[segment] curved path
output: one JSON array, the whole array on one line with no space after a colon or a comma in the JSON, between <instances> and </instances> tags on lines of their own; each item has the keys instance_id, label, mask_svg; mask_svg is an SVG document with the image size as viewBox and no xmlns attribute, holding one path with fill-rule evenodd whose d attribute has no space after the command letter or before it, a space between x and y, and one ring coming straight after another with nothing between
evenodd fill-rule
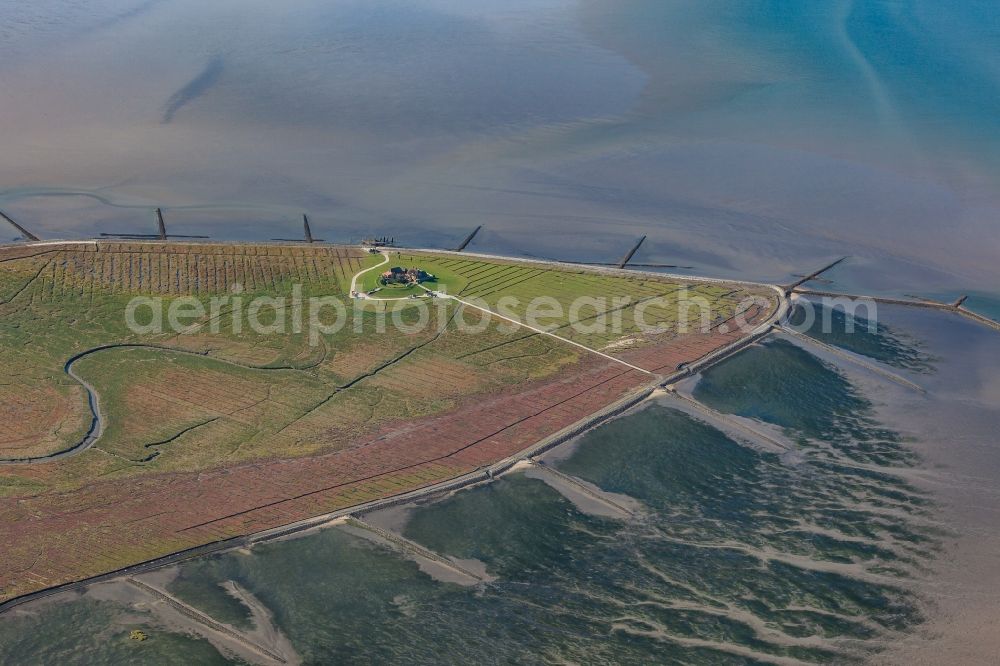
<instances>
[{"instance_id":1,"label":"curved path","mask_svg":"<svg viewBox=\"0 0 1000 666\"><path fill-rule=\"evenodd\" d=\"M382 262L366 269L361 270L353 276L350 288L350 292L352 295L357 292L357 282L359 277L364 274L376 269L389 263L390 259L388 253L384 252L382 254L383 258Z\"/></svg>"},{"instance_id":2,"label":"curved path","mask_svg":"<svg viewBox=\"0 0 1000 666\"><path fill-rule=\"evenodd\" d=\"M76 456L93 447L104 433L104 421L101 414L99 394L91 384L77 374L73 367L77 362L98 352L119 349L146 349L176 353L205 358L221 363L251 370L300 370L296 368L273 368L252 366L210 356L207 352L198 352L152 343L109 343L86 350L71 357L64 365L64 371L84 388L87 393L89 407L91 414L91 423L85 436L77 444L58 452L46 455L20 458L0 458L0 465L19 465L51 462Z\"/></svg>"}]
</instances>

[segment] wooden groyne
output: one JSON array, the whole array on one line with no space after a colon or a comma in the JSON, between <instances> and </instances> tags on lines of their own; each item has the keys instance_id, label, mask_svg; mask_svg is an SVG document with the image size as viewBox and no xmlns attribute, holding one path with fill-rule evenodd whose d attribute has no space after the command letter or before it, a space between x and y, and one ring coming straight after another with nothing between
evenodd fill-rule
<instances>
[{"instance_id":1,"label":"wooden groyne","mask_svg":"<svg viewBox=\"0 0 1000 666\"><path fill-rule=\"evenodd\" d=\"M155 237L159 240L164 241L171 239L209 239L211 236L203 235L186 235L168 234L165 225L161 207L157 207L155 210L157 220L158 232Z\"/></svg>"},{"instance_id":2,"label":"wooden groyne","mask_svg":"<svg viewBox=\"0 0 1000 666\"><path fill-rule=\"evenodd\" d=\"M573 487L576 491L629 517L634 517L634 512L628 508L597 492L588 487L578 479L562 472L547 464L542 460L531 459L529 462L537 469L556 478Z\"/></svg>"},{"instance_id":3,"label":"wooden groyne","mask_svg":"<svg viewBox=\"0 0 1000 666\"><path fill-rule=\"evenodd\" d=\"M645 263L630 263L627 267L638 268L669 269L676 269L693 270L694 266L685 266L673 264Z\"/></svg>"},{"instance_id":4,"label":"wooden groyne","mask_svg":"<svg viewBox=\"0 0 1000 666\"><path fill-rule=\"evenodd\" d=\"M159 600L163 601L188 618L239 643L253 651L282 664L288 663L284 657L252 641L245 636L230 627L219 622L202 612L172 596L165 591L130 576L125 579L128 583Z\"/></svg>"},{"instance_id":5,"label":"wooden groyne","mask_svg":"<svg viewBox=\"0 0 1000 666\"><path fill-rule=\"evenodd\" d=\"M38 242L42 240L1 211L0 210L0 217L11 225L25 238L30 241Z\"/></svg>"},{"instance_id":6,"label":"wooden groyne","mask_svg":"<svg viewBox=\"0 0 1000 666\"><path fill-rule=\"evenodd\" d=\"M159 237L160 241L167 241L167 233L163 216L161 208L157 207L155 211L157 221Z\"/></svg>"},{"instance_id":7,"label":"wooden groyne","mask_svg":"<svg viewBox=\"0 0 1000 666\"><path fill-rule=\"evenodd\" d=\"M896 374L878 366L858 356L799 332L782 325L780 331L807 345L811 345L847 361L860 366L892 382L921 393L926 393L925 389L917 384Z\"/></svg>"},{"instance_id":8,"label":"wooden groyne","mask_svg":"<svg viewBox=\"0 0 1000 666\"><path fill-rule=\"evenodd\" d=\"M302 214L303 228L303 238L301 239L275 238L270 240L285 243L301 243L312 244L326 242L321 239L318 239L313 236L310 223L307 214Z\"/></svg>"},{"instance_id":9,"label":"wooden groyne","mask_svg":"<svg viewBox=\"0 0 1000 666\"><path fill-rule=\"evenodd\" d=\"M616 264L617 268L624 269L628 264L648 237L644 234L623 258Z\"/></svg>"},{"instance_id":10,"label":"wooden groyne","mask_svg":"<svg viewBox=\"0 0 1000 666\"><path fill-rule=\"evenodd\" d=\"M305 242L310 244L315 242L312 233L308 217L305 213L302 217L303 218L304 238Z\"/></svg>"},{"instance_id":11,"label":"wooden groyne","mask_svg":"<svg viewBox=\"0 0 1000 666\"><path fill-rule=\"evenodd\" d=\"M155 214L157 225L157 233L153 234L149 234L128 232L121 233L115 232L100 232L101 238L114 238L128 240L144 241L149 240L165 242L170 239L208 239L211 237L204 235L184 235L168 234L165 225L163 213L161 207L155 208Z\"/></svg>"},{"instance_id":12,"label":"wooden groyne","mask_svg":"<svg viewBox=\"0 0 1000 666\"><path fill-rule=\"evenodd\" d=\"M951 305L934 301L872 295L862 295L819 290L797 287L793 287L793 293L808 296L816 296L830 298L840 298L852 300L866 300L878 303L908 306L951 311L957 310Z\"/></svg>"},{"instance_id":13,"label":"wooden groyne","mask_svg":"<svg viewBox=\"0 0 1000 666\"><path fill-rule=\"evenodd\" d=\"M458 247L452 251L459 252L463 252L480 231L483 227L483 225L479 225L468 235Z\"/></svg>"},{"instance_id":14,"label":"wooden groyne","mask_svg":"<svg viewBox=\"0 0 1000 666\"><path fill-rule=\"evenodd\" d=\"M961 305L955 308L956 312L965 317L994 329L995 330L1000 331L1000 322L969 310Z\"/></svg>"},{"instance_id":15,"label":"wooden groyne","mask_svg":"<svg viewBox=\"0 0 1000 666\"><path fill-rule=\"evenodd\" d=\"M742 432L752 440L765 444L766 449L780 451L788 451L792 449L788 444L780 442L772 437L750 426L739 419L711 408L698 401L684 395L671 387L664 387L668 394L690 408L720 423Z\"/></svg>"},{"instance_id":16,"label":"wooden groyne","mask_svg":"<svg viewBox=\"0 0 1000 666\"><path fill-rule=\"evenodd\" d=\"M354 516L349 516L346 521L347 525L370 532L375 535L405 551L436 563L454 572L478 582L484 582L482 577L457 564L453 561L399 535L366 522Z\"/></svg>"},{"instance_id":17,"label":"wooden groyne","mask_svg":"<svg viewBox=\"0 0 1000 666\"><path fill-rule=\"evenodd\" d=\"M844 256L814 272L804 276L798 280L784 287L786 295L789 295L799 287L804 284L812 280L813 280L837 266L848 258Z\"/></svg>"},{"instance_id":18,"label":"wooden groyne","mask_svg":"<svg viewBox=\"0 0 1000 666\"><path fill-rule=\"evenodd\" d=\"M954 303L946 303L925 299L921 300L871 295L861 295L809 289L799 287L794 289L794 293L806 296L814 296L830 298L838 298L861 301L866 300L878 303L922 308L954 313L991 328L1000 332L1000 322L972 311L965 307L964 303L967 297L960 298Z\"/></svg>"}]
</instances>

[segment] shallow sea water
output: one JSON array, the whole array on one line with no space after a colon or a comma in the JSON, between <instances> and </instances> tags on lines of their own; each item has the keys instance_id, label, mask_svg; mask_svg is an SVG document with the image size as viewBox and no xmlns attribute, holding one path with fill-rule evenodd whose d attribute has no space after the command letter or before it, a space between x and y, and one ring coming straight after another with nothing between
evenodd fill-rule
<instances>
[{"instance_id":1,"label":"shallow sea water","mask_svg":"<svg viewBox=\"0 0 1000 666\"><path fill-rule=\"evenodd\" d=\"M317 237L343 242L386 233L412 245L452 247L479 223L486 227L473 246L481 251L613 262L642 234L650 236L635 261L693 266L696 272L776 281L821 265L835 255L853 255L845 287L926 293L974 289L997 298L1000 198L1000 19L991 0L833 0L829 2L690 0L302 0L278 5L260 0L94 0L0 1L0 84L6 92L0 115L6 146L0 161L0 206L43 237L91 237L100 232L154 232L153 206L163 206L173 233L206 233L222 239L297 238L301 213L309 211ZM15 236L4 226L0 241Z\"/></svg>"}]
</instances>

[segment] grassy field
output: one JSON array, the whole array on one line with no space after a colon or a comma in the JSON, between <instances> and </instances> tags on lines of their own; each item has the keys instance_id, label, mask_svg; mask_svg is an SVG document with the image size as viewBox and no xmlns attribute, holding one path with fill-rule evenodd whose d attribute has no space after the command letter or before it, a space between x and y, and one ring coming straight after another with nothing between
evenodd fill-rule
<instances>
[{"instance_id":1,"label":"grassy field","mask_svg":"<svg viewBox=\"0 0 1000 666\"><path fill-rule=\"evenodd\" d=\"M357 284L358 290L369 293L375 299L406 299L412 297L426 297L428 289L433 290L443 289L447 291L462 284L462 278L447 270L440 270L440 264L426 257L404 254L399 251L385 251L385 257L381 254L371 254L365 267L378 264L388 258L388 263L361 276ZM420 268L431 274L434 278L421 282L422 286L412 285L381 284L381 273L396 266L404 268ZM377 302L373 307L383 309L392 305ZM427 266L433 266L434 270L430 270Z\"/></svg>"},{"instance_id":2,"label":"grassy field","mask_svg":"<svg viewBox=\"0 0 1000 666\"><path fill-rule=\"evenodd\" d=\"M65 371L67 362L81 353L72 370L99 395L104 432L88 451L55 461L15 465L0 461L0 600L219 539L257 531L453 477L513 454L650 382L651 377L552 337L491 321L473 336L457 324L479 324L483 313L437 298L422 329L379 329L388 303L354 309L347 295L353 275L383 259L351 248L116 243L82 244L0 249L0 460L31 458L64 451L81 442L92 421L85 389ZM730 319L748 289L639 277L619 277L576 270L447 256L398 254L389 265L417 266L439 277L433 287L498 308L504 296L523 302L542 295L568 307L576 297L628 297L634 304L688 290L710 302L714 323ZM627 327L617 334L580 333L568 324L611 312L610 304L555 318L550 327L559 336L647 364L662 373L735 339L716 330L695 335L670 330L670 307L656 314L666 322L665 330L649 335ZM304 297L343 297L352 324L312 339L306 330L266 333L231 326L238 313L242 320L251 296L286 297L297 292ZM164 298L164 308L182 297L194 297L208 312L213 298L236 295L245 301L193 319L187 332L134 333L125 324L126 305L135 296ZM403 324L417 324L421 313L404 301L397 316ZM295 315L293 305L275 306L263 323Z\"/></svg>"},{"instance_id":3,"label":"grassy field","mask_svg":"<svg viewBox=\"0 0 1000 666\"><path fill-rule=\"evenodd\" d=\"M559 306L562 315L538 318L542 327L560 336L594 349L616 354L624 350L633 349L676 335L682 319L686 319L690 328L701 327L703 314L707 315L705 326L718 326L736 316L750 292L738 286L690 281L679 282L644 275L628 276L609 275L586 270L511 262L487 261L457 257L437 258L418 255L402 255L397 260L409 265L417 265L440 276L451 294L512 315L523 322L531 303L543 298ZM620 320L621 327L596 326L602 321ZM640 330L640 322L661 331ZM762 297L770 299L773 295L762 293Z\"/></svg>"}]
</instances>

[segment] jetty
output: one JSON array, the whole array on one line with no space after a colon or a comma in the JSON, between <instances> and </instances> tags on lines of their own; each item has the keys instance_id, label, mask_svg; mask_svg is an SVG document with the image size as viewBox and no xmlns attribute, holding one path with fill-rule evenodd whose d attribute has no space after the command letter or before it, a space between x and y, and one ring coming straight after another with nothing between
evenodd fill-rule
<instances>
[{"instance_id":1,"label":"jetty","mask_svg":"<svg viewBox=\"0 0 1000 666\"><path fill-rule=\"evenodd\" d=\"M380 237L371 237L362 239L361 243L362 247L372 248L387 247L395 247L396 243L394 237L391 238L386 236Z\"/></svg>"}]
</instances>

